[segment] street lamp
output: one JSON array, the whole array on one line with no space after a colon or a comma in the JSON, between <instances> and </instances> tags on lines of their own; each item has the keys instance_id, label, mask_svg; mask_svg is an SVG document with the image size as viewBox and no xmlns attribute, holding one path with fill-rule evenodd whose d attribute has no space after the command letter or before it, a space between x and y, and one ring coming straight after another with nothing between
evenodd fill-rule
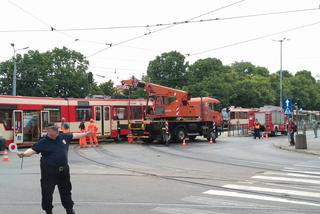
<instances>
[{"instance_id":1,"label":"street lamp","mask_svg":"<svg viewBox=\"0 0 320 214\"><path fill-rule=\"evenodd\" d=\"M283 77L282 66L282 43L285 41L289 41L290 39L284 37L283 39L278 40L274 40L272 41L279 42L280 44L280 89L279 104L279 105L282 110L283 107L282 98L283 100L282 96L283 98L282 82Z\"/></svg>"},{"instance_id":2,"label":"street lamp","mask_svg":"<svg viewBox=\"0 0 320 214\"><path fill-rule=\"evenodd\" d=\"M30 47L19 48L21 49L15 49L15 47L14 43L11 43L11 45L14 51L13 59L14 61L13 78L12 87L12 95L15 96L16 96L16 79L17 73L16 58L16 54L18 51L27 49Z\"/></svg>"}]
</instances>

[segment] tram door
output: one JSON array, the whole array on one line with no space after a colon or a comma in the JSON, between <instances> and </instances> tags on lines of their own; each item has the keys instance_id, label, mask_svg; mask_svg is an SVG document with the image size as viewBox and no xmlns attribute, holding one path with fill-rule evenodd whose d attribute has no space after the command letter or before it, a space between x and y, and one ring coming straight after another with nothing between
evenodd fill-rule
<instances>
[{"instance_id":1,"label":"tram door","mask_svg":"<svg viewBox=\"0 0 320 214\"><path fill-rule=\"evenodd\" d=\"M100 135L110 136L110 131L111 133L110 126L110 110L109 106L95 106L95 122L98 128L97 134Z\"/></svg>"},{"instance_id":2,"label":"tram door","mask_svg":"<svg viewBox=\"0 0 320 214\"><path fill-rule=\"evenodd\" d=\"M14 110L13 113L13 123L14 139L14 143L20 144L18 143L23 143L23 111L19 110Z\"/></svg>"},{"instance_id":3,"label":"tram door","mask_svg":"<svg viewBox=\"0 0 320 214\"><path fill-rule=\"evenodd\" d=\"M50 122L50 116L49 111L41 111L40 122L41 123L40 126L40 130L41 136L44 136L46 134L46 130L45 129L46 125Z\"/></svg>"},{"instance_id":4,"label":"tram door","mask_svg":"<svg viewBox=\"0 0 320 214\"><path fill-rule=\"evenodd\" d=\"M95 114L94 113L95 117L94 120L96 124L96 125L98 128L97 134L98 136L103 135L103 125L101 106L95 106L95 112L94 110Z\"/></svg>"},{"instance_id":5,"label":"tram door","mask_svg":"<svg viewBox=\"0 0 320 214\"><path fill-rule=\"evenodd\" d=\"M103 113L104 133L105 136L110 136L111 134L111 129L110 114L110 107L108 106L103 106Z\"/></svg>"}]
</instances>

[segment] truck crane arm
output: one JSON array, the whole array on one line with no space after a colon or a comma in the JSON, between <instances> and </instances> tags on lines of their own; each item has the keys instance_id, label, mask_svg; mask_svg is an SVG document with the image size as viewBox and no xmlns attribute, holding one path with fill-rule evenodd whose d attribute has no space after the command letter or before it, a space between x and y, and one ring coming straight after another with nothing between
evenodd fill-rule
<instances>
[{"instance_id":1,"label":"truck crane arm","mask_svg":"<svg viewBox=\"0 0 320 214\"><path fill-rule=\"evenodd\" d=\"M133 77L132 79L126 80L121 81L122 85L130 88L131 89L140 88L144 88L144 89L149 95L150 96L156 96L161 97L159 96L166 97L170 97L174 96L177 100L184 103L184 104L191 99L191 97L189 93L185 91L168 87L167 87L152 83L146 83L137 79Z\"/></svg>"}]
</instances>

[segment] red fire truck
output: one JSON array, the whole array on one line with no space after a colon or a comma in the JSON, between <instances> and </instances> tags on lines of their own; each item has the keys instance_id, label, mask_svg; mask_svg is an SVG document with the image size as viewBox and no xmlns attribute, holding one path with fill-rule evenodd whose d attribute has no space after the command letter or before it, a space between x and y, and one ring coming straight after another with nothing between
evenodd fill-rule
<instances>
[{"instance_id":1,"label":"red fire truck","mask_svg":"<svg viewBox=\"0 0 320 214\"><path fill-rule=\"evenodd\" d=\"M98 136L109 138L125 137L129 134L128 125L128 121L142 120L144 109L146 104L146 100L111 99L107 98L97 99L99 98L91 99L61 98L37 97L11 96L0 96L0 137L4 138L7 145L12 142L22 145L30 145L36 141L44 132L45 125L49 122L53 122L60 126L63 117L70 128L70 132L79 132L78 125L84 120L87 128L90 118L93 118L98 128Z\"/></svg>"},{"instance_id":2,"label":"red fire truck","mask_svg":"<svg viewBox=\"0 0 320 214\"><path fill-rule=\"evenodd\" d=\"M274 106L264 106L259 109L259 111L255 112L255 117L264 128L265 129L264 131L269 134L273 136L277 134L278 133L285 135L287 134L286 125L288 121L288 117L284 115L284 113L280 107Z\"/></svg>"}]
</instances>

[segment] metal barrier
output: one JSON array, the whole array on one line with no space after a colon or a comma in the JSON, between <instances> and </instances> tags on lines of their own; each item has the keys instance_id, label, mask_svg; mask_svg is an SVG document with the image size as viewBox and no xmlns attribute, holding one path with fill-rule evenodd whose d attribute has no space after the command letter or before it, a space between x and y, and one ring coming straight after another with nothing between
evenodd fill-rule
<instances>
[{"instance_id":1,"label":"metal barrier","mask_svg":"<svg viewBox=\"0 0 320 214\"><path fill-rule=\"evenodd\" d=\"M228 129L228 136L248 136L252 134L251 131L250 129L249 131L249 127L248 124L229 124Z\"/></svg>"}]
</instances>

